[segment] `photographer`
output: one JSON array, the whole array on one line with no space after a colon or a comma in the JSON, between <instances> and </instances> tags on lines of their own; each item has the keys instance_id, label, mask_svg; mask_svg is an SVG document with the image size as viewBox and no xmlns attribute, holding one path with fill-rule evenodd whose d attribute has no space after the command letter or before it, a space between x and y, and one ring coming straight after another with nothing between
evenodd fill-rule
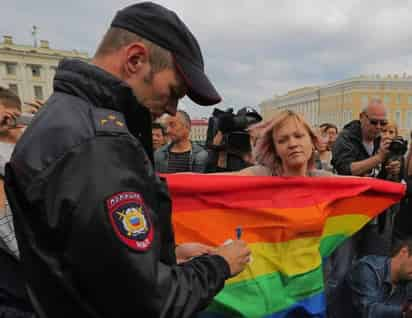
<instances>
[{"instance_id":1,"label":"photographer","mask_svg":"<svg viewBox=\"0 0 412 318\"><path fill-rule=\"evenodd\" d=\"M238 171L249 166L253 165L252 146L255 142L257 136L251 135L248 131L248 127L262 120L262 118L253 108L245 107L234 114L232 108L226 111L222 111L218 109L214 110L213 115L209 120L207 136L208 158L206 168L206 173L221 172L225 172Z\"/></svg>"},{"instance_id":2,"label":"photographer","mask_svg":"<svg viewBox=\"0 0 412 318\"><path fill-rule=\"evenodd\" d=\"M402 150L399 146L402 142L397 138L393 138L398 134L391 134L391 130L387 129L388 124L386 108L380 99L373 99L361 111L359 120L352 121L345 126L338 136L332 150L332 163L337 173L343 175L347 175L397 179L401 177L401 171L400 154ZM337 299L337 307L341 308L342 300L339 295L344 275L348 270L354 259L359 259L367 255L377 255L388 256L392 245L393 216L398 206L393 206L382 213L376 218L371 221L357 233L337 249L334 254L337 266L333 269L333 277L329 281L329 294Z\"/></svg>"},{"instance_id":3,"label":"photographer","mask_svg":"<svg viewBox=\"0 0 412 318\"><path fill-rule=\"evenodd\" d=\"M381 135L383 139L390 139L391 141L389 148L389 153L386 159L382 164L383 168L379 174L379 178L391 181L400 182L404 177L404 166L405 160L404 156L407 150L407 143L402 137L398 136L398 128L396 124L389 121L386 126L382 128L382 131Z\"/></svg>"},{"instance_id":4,"label":"photographer","mask_svg":"<svg viewBox=\"0 0 412 318\"><path fill-rule=\"evenodd\" d=\"M400 162L395 160L386 164L387 159L391 157L392 139L387 136L381 136L382 131L388 124L386 108L381 100L377 99L372 99L367 106L362 109L359 120L355 120L347 124L338 136L332 150L332 163L338 174L358 176L365 176L378 178L384 175L384 168L392 175L398 175L400 172ZM385 228L386 220L383 212L379 219L375 219L370 222L355 236L356 246L354 252L357 258L367 255L373 254L380 255L388 255L390 244L391 228Z\"/></svg>"}]
</instances>

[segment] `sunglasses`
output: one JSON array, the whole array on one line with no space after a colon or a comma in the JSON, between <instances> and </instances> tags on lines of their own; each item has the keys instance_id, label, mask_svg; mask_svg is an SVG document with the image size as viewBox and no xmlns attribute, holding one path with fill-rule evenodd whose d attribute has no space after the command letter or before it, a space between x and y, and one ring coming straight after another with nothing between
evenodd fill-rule
<instances>
[{"instance_id":1,"label":"sunglasses","mask_svg":"<svg viewBox=\"0 0 412 318\"><path fill-rule=\"evenodd\" d=\"M376 125L380 124L380 126L386 126L388 123L388 121L384 119L382 120L370 118L369 117L365 112L364 114L368 120L371 125L378 126Z\"/></svg>"}]
</instances>

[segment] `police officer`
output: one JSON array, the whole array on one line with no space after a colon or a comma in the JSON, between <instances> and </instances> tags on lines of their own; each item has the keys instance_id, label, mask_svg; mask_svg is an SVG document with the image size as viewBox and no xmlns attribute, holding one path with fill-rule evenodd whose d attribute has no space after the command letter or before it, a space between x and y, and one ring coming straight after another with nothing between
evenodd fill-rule
<instances>
[{"instance_id":1,"label":"police officer","mask_svg":"<svg viewBox=\"0 0 412 318\"><path fill-rule=\"evenodd\" d=\"M204 73L203 59L196 39L174 12L155 4L144 2L126 8L118 12L100 45L91 64L76 60L65 60L59 65L54 82L54 93L40 111L17 145L10 163L6 168L6 191L14 213L17 237L27 280L27 290L39 317L190 317L207 306L223 286L226 279L242 271L249 258L250 252L243 241L237 240L230 244L219 246L211 255L209 247L198 244L191 244L175 248L170 212L171 204L166 187L154 172L152 162L151 120L165 113L175 114L178 100L187 94L193 101L203 105L212 105L220 101L220 97ZM176 257L184 262L176 264Z\"/></svg>"}]
</instances>

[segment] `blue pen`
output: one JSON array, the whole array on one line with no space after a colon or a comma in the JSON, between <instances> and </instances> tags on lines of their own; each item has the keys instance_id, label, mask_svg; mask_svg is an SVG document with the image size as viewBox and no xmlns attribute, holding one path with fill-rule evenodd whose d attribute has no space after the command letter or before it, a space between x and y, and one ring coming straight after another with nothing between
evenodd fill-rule
<instances>
[{"instance_id":1,"label":"blue pen","mask_svg":"<svg viewBox=\"0 0 412 318\"><path fill-rule=\"evenodd\" d=\"M239 241L241 239L242 233L242 229L241 227L237 227L236 230L236 237Z\"/></svg>"}]
</instances>

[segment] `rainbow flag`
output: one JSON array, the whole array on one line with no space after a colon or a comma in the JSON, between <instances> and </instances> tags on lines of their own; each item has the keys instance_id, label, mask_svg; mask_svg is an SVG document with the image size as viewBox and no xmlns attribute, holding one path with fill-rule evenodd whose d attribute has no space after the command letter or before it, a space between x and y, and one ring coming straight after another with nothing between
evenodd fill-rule
<instances>
[{"instance_id":1,"label":"rainbow flag","mask_svg":"<svg viewBox=\"0 0 412 318\"><path fill-rule=\"evenodd\" d=\"M253 258L251 262L241 274L227 281L224 288L215 298L203 317L285 317L293 311L296 317L323 317L325 312L323 276L321 263L343 240L352 235L383 210L400 200L405 190L404 185L367 178L338 177L298 178L222 176L213 175L179 174L180 175L166 175L173 202L173 221L177 243L190 242L200 242L216 246L221 244L229 238L235 239L236 227L243 227L243 238L251 249Z\"/></svg>"}]
</instances>

